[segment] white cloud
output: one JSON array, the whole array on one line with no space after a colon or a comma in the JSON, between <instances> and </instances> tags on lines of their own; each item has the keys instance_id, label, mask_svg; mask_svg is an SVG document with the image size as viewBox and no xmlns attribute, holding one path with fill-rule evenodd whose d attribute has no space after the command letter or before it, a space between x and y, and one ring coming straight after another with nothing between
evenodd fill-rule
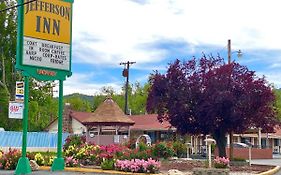
<instances>
[{"instance_id":1,"label":"white cloud","mask_svg":"<svg viewBox=\"0 0 281 175\"><path fill-rule=\"evenodd\" d=\"M250 49L281 49L280 40L281 25L278 25L276 21L277 16L281 16L280 6L280 2L276 0L269 1L259 0L254 1L236 0L227 1L223 0L214 0L210 1L202 0L152 0L143 5L131 1L123 0L80 0L74 2L73 38L73 42L78 44L79 48L73 48L80 60L75 60L78 61L95 64L101 63L114 64L118 62L130 60L142 63L159 62L164 59L167 53L164 49L142 49L140 46L158 41L162 39L181 40L194 44L194 45L207 44L217 45L222 47L226 46L227 39L232 38L233 49L237 48ZM98 38L98 41L91 41L85 40L85 33L88 39L94 38ZM91 56L91 52L96 54ZM83 51L82 54L79 50Z\"/></svg>"},{"instance_id":2,"label":"white cloud","mask_svg":"<svg viewBox=\"0 0 281 175\"><path fill-rule=\"evenodd\" d=\"M76 73L71 76L71 77L66 79L64 82L63 94L66 95L74 93L77 93L91 95L95 95L101 93L101 88L105 86L107 87L109 86L113 87L114 90L119 93L121 90L122 85L121 84L117 82L105 83L96 83L92 81L91 82L91 77L96 74L92 73L86 73L84 74ZM54 94L55 97L59 96L58 89L59 91L59 84L57 81L56 85L57 85L54 89L55 93Z\"/></svg>"},{"instance_id":3,"label":"white cloud","mask_svg":"<svg viewBox=\"0 0 281 175\"><path fill-rule=\"evenodd\" d=\"M281 88L281 81L280 76L281 78L281 72L272 71L268 71L266 72L256 72L256 73L258 77L262 77L265 76L265 78L268 82L269 84L273 84L275 88Z\"/></svg>"},{"instance_id":4,"label":"white cloud","mask_svg":"<svg viewBox=\"0 0 281 175\"><path fill-rule=\"evenodd\" d=\"M281 1L275 0L268 1L262 0L211 0L146 0L144 4L136 3L142 1L136 0L132 1L126 0L76 0L73 5L74 9L73 14L73 63L81 63L85 64L102 65L99 67L120 67L120 72L122 69L118 63L126 61L136 61L137 64L132 65L131 69L148 71L157 70L165 70L167 65L167 57L170 57L171 53L177 52L195 54L200 54L203 50L208 54L207 46L214 46L220 48L217 52L227 52L226 44L228 39L232 39L232 49L235 50L241 49L244 55L242 59L237 61L248 65L263 62L272 69L280 67L278 52L281 49L280 38L281 25L277 22L277 17L281 15L280 7ZM113 86L117 91L121 89L122 84L118 78L109 80L109 83L94 83L90 77L98 75L92 73L84 74L74 72L73 76L65 81L64 94L68 94L77 92L92 95L100 91L101 86ZM274 83L281 87L281 83L278 74L271 71L267 71L263 70L259 75L266 74L269 81ZM166 45L179 41L182 46L175 50L157 45L163 41ZM132 82L136 80L141 81L147 80L148 74L143 74L133 80L133 76L130 77ZM274 55L268 55L267 51L275 51ZM244 59L249 56L251 59Z\"/></svg>"}]
</instances>

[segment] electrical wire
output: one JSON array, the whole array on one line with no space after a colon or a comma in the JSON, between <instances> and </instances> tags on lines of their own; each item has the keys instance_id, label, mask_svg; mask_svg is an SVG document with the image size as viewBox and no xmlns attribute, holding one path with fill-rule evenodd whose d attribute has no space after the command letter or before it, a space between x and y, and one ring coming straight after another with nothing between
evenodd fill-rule
<instances>
[{"instance_id":1,"label":"electrical wire","mask_svg":"<svg viewBox=\"0 0 281 175\"><path fill-rule=\"evenodd\" d=\"M5 9L0 10L0 14L1 13L5 11L9 11L8 10L22 6L33 2L38 0L31 0L27 2L25 2L22 4L18 4L14 6L9 7ZM0 2L4 2L6 0L0 0Z\"/></svg>"}]
</instances>

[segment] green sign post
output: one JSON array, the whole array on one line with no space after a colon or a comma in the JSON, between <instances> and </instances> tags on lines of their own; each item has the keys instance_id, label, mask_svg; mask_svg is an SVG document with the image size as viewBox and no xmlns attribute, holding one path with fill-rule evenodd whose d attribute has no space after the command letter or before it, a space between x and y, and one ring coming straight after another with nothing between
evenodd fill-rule
<instances>
[{"instance_id":1,"label":"green sign post","mask_svg":"<svg viewBox=\"0 0 281 175\"><path fill-rule=\"evenodd\" d=\"M64 170L64 159L62 156L62 128L63 94L63 82L67 77L71 76L71 58L72 8L73 0L39 0L31 2L28 0L18 0L18 4L26 4L18 8L18 25L17 50L16 69L24 73L23 74L25 83L24 89L25 93L24 102L23 130L22 143L22 155L18 163L15 174L27 174L31 172L29 161L26 155L27 141L28 119L29 80L29 77L33 77L38 80L43 81L50 81L59 80L59 99L58 122L58 133L57 156L54 161L51 170L56 171Z\"/></svg>"}]
</instances>

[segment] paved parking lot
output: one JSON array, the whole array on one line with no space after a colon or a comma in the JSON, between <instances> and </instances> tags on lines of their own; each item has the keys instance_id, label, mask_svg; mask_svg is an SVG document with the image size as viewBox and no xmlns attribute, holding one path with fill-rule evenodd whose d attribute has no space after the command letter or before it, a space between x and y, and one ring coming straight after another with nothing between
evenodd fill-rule
<instances>
[{"instance_id":1,"label":"paved parking lot","mask_svg":"<svg viewBox=\"0 0 281 175\"><path fill-rule=\"evenodd\" d=\"M268 165L281 166L281 155L274 155L274 157L273 155L274 159L256 159L252 160L252 164ZM277 173L275 174L277 175L281 175L281 170Z\"/></svg>"}]
</instances>

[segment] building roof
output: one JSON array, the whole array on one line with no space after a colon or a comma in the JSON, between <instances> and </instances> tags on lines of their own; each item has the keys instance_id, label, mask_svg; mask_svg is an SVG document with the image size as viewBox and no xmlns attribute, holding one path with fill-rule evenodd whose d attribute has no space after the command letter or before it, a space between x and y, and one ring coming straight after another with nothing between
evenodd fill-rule
<instances>
[{"instance_id":1,"label":"building roof","mask_svg":"<svg viewBox=\"0 0 281 175\"><path fill-rule=\"evenodd\" d=\"M278 126L277 125L274 129L274 132L266 133L261 133L261 138L272 138L281 139L281 128ZM256 133L252 133L238 134L236 135L240 135L242 137L252 137L257 138L258 136L257 131Z\"/></svg>"},{"instance_id":2,"label":"building roof","mask_svg":"<svg viewBox=\"0 0 281 175\"><path fill-rule=\"evenodd\" d=\"M156 114L148 114L144 115L133 115L128 117L135 122L135 125L132 126L131 130L135 130L150 131L167 131L172 129L173 130L177 130L173 127L171 127L170 123L166 121L163 121L163 123L160 123L157 118L158 115Z\"/></svg>"},{"instance_id":3,"label":"building roof","mask_svg":"<svg viewBox=\"0 0 281 175\"><path fill-rule=\"evenodd\" d=\"M93 113L87 112L81 112L75 111L71 111L70 114L71 117L75 119L81 123L83 123L83 121L92 116L90 115Z\"/></svg>"},{"instance_id":4,"label":"building roof","mask_svg":"<svg viewBox=\"0 0 281 175\"><path fill-rule=\"evenodd\" d=\"M104 124L118 124L133 125L135 122L132 120L126 115L124 113L117 104L117 103L113 101L111 97L108 97L103 103L98 106L98 107L89 117L82 120L82 123L87 125Z\"/></svg>"}]
</instances>

